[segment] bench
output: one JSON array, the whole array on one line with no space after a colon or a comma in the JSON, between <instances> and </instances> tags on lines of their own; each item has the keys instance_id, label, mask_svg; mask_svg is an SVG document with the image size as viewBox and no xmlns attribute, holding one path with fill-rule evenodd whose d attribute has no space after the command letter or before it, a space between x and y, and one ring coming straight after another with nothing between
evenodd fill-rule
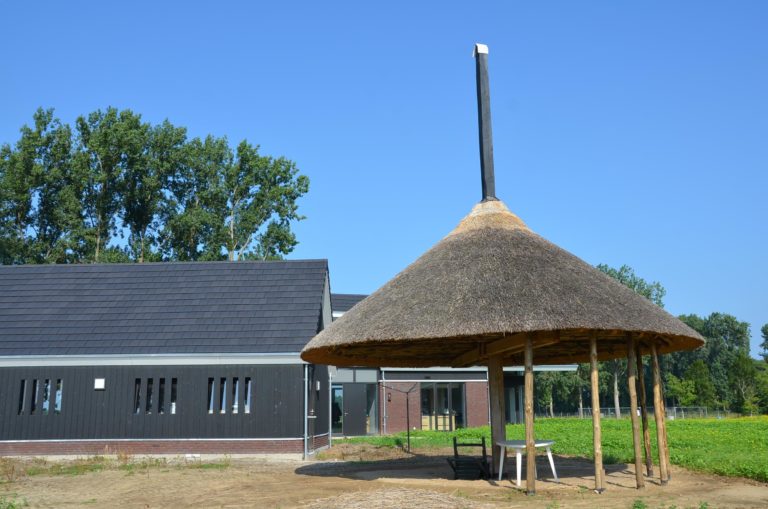
<instances>
[{"instance_id":1,"label":"bench","mask_svg":"<svg viewBox=\"0 0 768 509\"><path fill-rule=\"evenodd\" d=\"M463 443L459 443L456 437L453 437L454 458L446 458L454 473L454 479L464 479L468 480L485 479L489 479L491 474L487 456L485 438L482 437L481 442ZM482 454L481 458L474 456L467 456L459 454L459 448L481 448Z\"/></svg>"}]
</instances>

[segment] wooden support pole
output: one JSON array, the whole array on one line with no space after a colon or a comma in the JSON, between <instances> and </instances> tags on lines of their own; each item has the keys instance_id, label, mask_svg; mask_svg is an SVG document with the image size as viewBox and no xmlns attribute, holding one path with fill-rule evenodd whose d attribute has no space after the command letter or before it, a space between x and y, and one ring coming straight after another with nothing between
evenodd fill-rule
<instances>
[{"instance_id":1,"label":"wooden support pole","mask_svg":"<svg viewBox=\"0 0 768 509\"><path fill-rule=\"evenodd\" d=\"M661 378L660 388L662 407L662 419L664 423L663 432L664 430L664 445L665 459L667 467L667 481L670 481L672 479L671 468L670 453L669 448L668 431L666 424L666 404L665 391L663 383L663 377L661 377L661 368L660 371L660 380Z\"/></svg>"},{"instance_id":2,"label":"wooden support pole","mask_svg":"<svg viewBox=\"0 0 768 509\"><path fill-rule=\"evenodd\" d=\"M644 488L644 481L642 469L642 450L639 419L638 414L637 394L636 387L637 380L636 351L635 338L629 333L627 339L627 359L628 387L630 398L630 412L635 460L635 465L636 485L638 489Z\"/></svg>"},{"instance_id":3,"label":"wooden support pole","mask_svg":"<svg viewBox=\"0 0 768 509\"><path fill-rule=\"evenodd\" d=\"M596 335L592 334L590 339L591 387L594 453L595 481L595 491L601 494L604 490L603 469L601 437L601 432L599 392L599 381L597 351L597 342Z\"/></svg>"},{"instance_id":4,"label":"wooden support pole","mask_svg":"<svg viewBox=\"0 0 768 509\"><path fill-rule=\"evenodd\" d=\"M491 430L491 440L492 460L491 471L495 472L498 467L499 463L501 448L497 446L497 442L506 440L505 417L504 379L502 358L500 355L489 358L488 363L488 387L490 408Z\"/></svg>"},{"instance_id":5,"label":"wooden support pole","mask_svg":"<svg viewBox=\"0 0 768 509\"><path fill-rule=\"evenodd\" d=\"M647 476L653 477L653 465L649 426L648 423L646 390L644 378L644 368L642 359L642 355L639 344L635 344L636 352L639 397L640 403L642 422L644 448Z\"/></svg>"},{"instance_id":6,"label":"wooden support pole","mask_svg":"<svg viewBox=\"0 0 768 509\"><path fill-rule=\"evenodd\" d=\"M652 373L653 371L653 386L654 408L659 456L659 466L661 485L668 483L668 468L666 455L665 432L664 411L661 393L661 379L656 344L651 342Z\"/></svg>"},{"instance_id":7,"label":"wooden support pole","mask_svg":"<svg viewBox=\"0 0 768 509\"><path fill-rule=\"evenodd\" d=\"M524 376L525 398L525 428L526 450L526 494L535 496L536 467L534 422L534 414L533 410L534 396L533 357L533 339L530 335L526 337L525 356L525 372Z\"/></svg>"}]
</instances>

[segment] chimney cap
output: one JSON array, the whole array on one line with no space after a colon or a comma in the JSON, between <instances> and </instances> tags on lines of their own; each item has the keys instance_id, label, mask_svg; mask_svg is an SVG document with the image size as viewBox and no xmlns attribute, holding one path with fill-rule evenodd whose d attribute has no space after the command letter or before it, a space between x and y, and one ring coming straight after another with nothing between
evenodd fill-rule
<instances>
[{"instance_id":1,"label":"chimney cap","mask_svg":"<svg viewBox=\"0 0 768 509\"><path fill-rule=\"evenodd\" d=\"M479 54L487 54L489 53L488 46L484 44L478 43L476 43L473 52L473 57L477 56Z\"/></svg>"}]
</instances>

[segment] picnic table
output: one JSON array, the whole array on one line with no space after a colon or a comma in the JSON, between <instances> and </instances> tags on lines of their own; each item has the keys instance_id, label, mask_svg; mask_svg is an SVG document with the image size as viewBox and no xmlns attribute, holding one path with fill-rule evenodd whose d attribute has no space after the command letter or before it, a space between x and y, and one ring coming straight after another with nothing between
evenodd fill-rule
<instances>
[{"instance_id":1,"label":"picnic table","mask_svg":"<svg viewBox=\"0 0 768 509\"><path fill-rule=\"evenodd\" d=\"M507 440L505 441L499 441L496 443L501 449L499 464L499 481L502 481L503 466L506 453L506 449L514 449L516 454L517 476L517 487L521 487L521 473L522 453L526 446L525 440ZM556 472L551 451L551 446L556 442L549 440L535 440L535 448L545 448L553 475L556 482L559 482Z\"/></svg>"}]
</instances>

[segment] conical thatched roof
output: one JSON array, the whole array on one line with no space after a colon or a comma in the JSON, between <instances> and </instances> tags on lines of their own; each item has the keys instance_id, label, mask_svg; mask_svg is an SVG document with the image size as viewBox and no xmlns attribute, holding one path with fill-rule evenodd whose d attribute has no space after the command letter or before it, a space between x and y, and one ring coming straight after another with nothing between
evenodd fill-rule
<instances>
[{"instance_id":1,"label":"conical thatched roof","mask_svg":"<svg viewBox=\"0 0 768 509\"><path fill-rule=\"evenodd\" d=\"M302 359L317 364L406 367L435 366L463 366L484 363L487 356L503 354L505 364L522 364L522 351L526 335L533 335L535 364L589 361L589 337L596 335L600 360L625 357L627 334L633 334L646 354L650 340L656 341L660 352L695 349L703 344L703 337L665 311L578 258L534 233L500 201L486 201L478 204L451 233L390 281L312 339L302 352Z\"/></svg>"}]
</instances>

